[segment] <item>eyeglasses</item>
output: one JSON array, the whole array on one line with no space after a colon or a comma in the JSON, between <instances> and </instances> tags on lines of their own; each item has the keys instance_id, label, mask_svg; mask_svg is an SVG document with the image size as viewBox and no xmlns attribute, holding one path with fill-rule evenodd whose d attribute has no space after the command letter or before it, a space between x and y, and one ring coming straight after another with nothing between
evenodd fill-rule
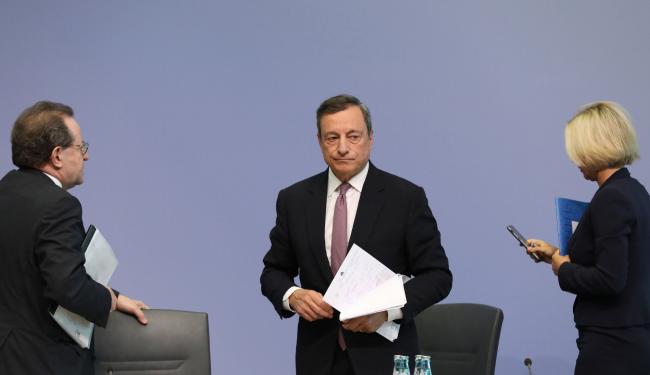
<instances>
[{"instance_id":1,"label":"eyeglasses","mask_svg":"<svg viewBox=\"0 0 650 375\"><path fill-rule=\"evenodd\" d=\"M82 141L81 145L73 145L70 147L75 147L79 149L81 151L82 155L85 155L87 152L89 147L89 143Z\"/></svg>"}]
</instances>

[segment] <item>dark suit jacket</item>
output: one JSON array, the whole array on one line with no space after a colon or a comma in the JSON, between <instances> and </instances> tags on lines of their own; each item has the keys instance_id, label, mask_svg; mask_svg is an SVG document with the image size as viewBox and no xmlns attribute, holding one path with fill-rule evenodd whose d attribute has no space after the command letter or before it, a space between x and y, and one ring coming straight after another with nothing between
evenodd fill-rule
<instances>
[{"instance_id":1,"label":"dark suit jacket","mask_svg":"<svg viewBox=\"0 0 650 375\"><path fill-rule=\"evenodd\" d=\"M429 208L423 189L405 180L382 171L371 164L363 187L348 247L355 243L396 273L416 276L405 285L407 303L403 309L404 314L398 339L392 343L377 334L354 333L343 330L350 359L357 375L388 373L392 370L394 354L416 355L419 349L416 329L413 318L421 311L446 297L451 289L452 279L436 222ZM282 307L282 296L294 283L294 278L299 275L301 287L325 293L333 278L325 251L324 232L328 173L326 171L281 190L278 197L276 226L270 232L271 248L264 258L264 267L261 277L262 292L271 302L280 316L285 318L294 315ZM337 315L333 318L311 322L299 318L296 357L296 373L308 375L329 374L337 342L337 334L340 324Z\"/></svg>"},{"instance_id":2,"label":"dark suit jacket","mask_svg":"<svg viewBox=\"0 0 650 375\"><path fill-rule=\"evenodd\" d=\"M574 318L577 326L626 327L650 323L650 197L647 191L638 181L631 177L627 169L623 168L614 174L598 189L569 243L568 252L572 262L561 265L558 274L559 282L562 290L577 294L574 305Z\"/></svg>"},{"instance_id":3,"label":"dark suit jacket","mask_svg":"<svg viewBox=\"0 0 650 375\"><path fill-rule=\"evenodd\" d=\"M92 357L90 350L82 349L62 330L49 314L48 309L58 304L101 326L105 326L111 306L110 293L86 274L81 246L85 233L82 221L81 205L77 199L56 185L40 171L28 169L10 171L0 182L0 374L93 374Z\"/></svg>"}]
</instances>

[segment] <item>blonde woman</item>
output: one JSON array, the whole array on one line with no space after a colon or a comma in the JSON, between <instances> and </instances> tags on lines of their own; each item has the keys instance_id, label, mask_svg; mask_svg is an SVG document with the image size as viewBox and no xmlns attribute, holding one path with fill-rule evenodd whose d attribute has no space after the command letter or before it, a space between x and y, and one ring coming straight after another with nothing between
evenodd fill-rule
<instances>
[{"instance_id":1,"label":"blonde woman","mask_svg":"<svg viewBox=\"0 0 650 375\"><path fill-rule=\"evenodd\" d=\"M578 166L585 179L597 182L598 188L569 243L567 256L560 255L557 248L543 241L534 239L529 240L528 252L536 254L552 266L562 290L576 294L573 311L578 334L577 344L579 351L574 374L643 374L650 375L650 197L643 185L633 178L625 167L638 159L638 149L635 131L625 110L615 102L597 102L585 106L569 121L565 129L566 150L570 159Z\"/></svg>"}]
</instances>

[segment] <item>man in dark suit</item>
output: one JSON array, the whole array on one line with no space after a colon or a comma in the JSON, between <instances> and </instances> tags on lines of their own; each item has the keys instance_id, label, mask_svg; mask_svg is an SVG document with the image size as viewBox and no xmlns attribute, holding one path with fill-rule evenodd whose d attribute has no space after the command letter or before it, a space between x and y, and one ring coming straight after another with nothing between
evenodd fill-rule
<instances>
[{"instance_id":1,"label":"man in dark suit","mask_svg":"<svg viewBox=\"0 0 650 375\"><path fill-rule=\"evenodd\" d=\"M49 311L59 305L100 326L105 326L110 312L116 309L135 315L142 324L148 323L141 309L147 306L96 282L86 274L81 246L85 233L80 202L66 190L83 183L83 166L88 157L88 144L82 140L81 130L74 118L72 109L64 104L49 102L39 102L24 111L15 122L11 137L13 162L19 169L11 171L0 180L0 374L94 374L92 350L83 349L74 342L51 317Z\"/></svg>"},{"instance_id":2,"label":"man in dark suit","mask_svg":"<svg viewBox=\"0 0 650 375\"><path fill-rule=\"evenodd\" d=\"M271 302L280 316L285 319L296 313L300 315L296 351L296 373L305 375L328 374L378 374L391 372L394 354L416 355L419 349L414 317L424 309L446 297L451 289L452 279L436 222L431 212L423 189L401 178L377 169L369 160L373 137L370 112L356 97L340 95L325 100L317 111L317 136L328 170L286 188L278 194L276 224L270 233L271 247L265 257L261 281L262 292ZM358 245L396 273L414 277L404 285L408 303L402 308L339 322L338 315L322 298L351 245ZM386 320L402 324L398 337L393 343L375 332ZM300 279L300 288L293 281L297 275Z\"/></svg>"}]
</instances>

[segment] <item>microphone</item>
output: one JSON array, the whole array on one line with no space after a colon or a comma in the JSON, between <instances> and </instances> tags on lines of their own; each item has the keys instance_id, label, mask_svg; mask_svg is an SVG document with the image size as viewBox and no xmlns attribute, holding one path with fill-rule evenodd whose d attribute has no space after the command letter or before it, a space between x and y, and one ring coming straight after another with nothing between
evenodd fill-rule
<instances>
[{"instance_id":1,"label":"microphone","mask_svg":"<svg viewBox=\"0 0 650 375\"><path fill-rule=\"evenodd\" d=\"M532 360L530 358L526 357L524 360L524 364L528 369L529 375L532 375Z\"/></svg>"}]
</instances>

